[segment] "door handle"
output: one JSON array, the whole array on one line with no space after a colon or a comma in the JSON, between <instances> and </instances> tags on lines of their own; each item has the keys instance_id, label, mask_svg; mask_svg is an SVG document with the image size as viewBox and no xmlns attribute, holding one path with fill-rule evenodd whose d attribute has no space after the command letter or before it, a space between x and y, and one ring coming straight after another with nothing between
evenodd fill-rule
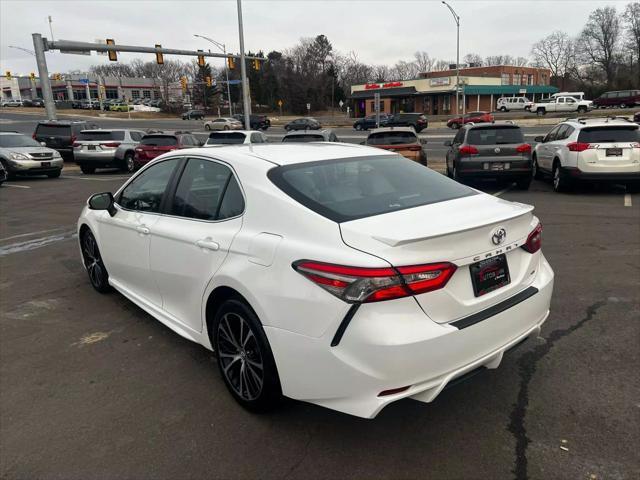
<instances>
[{"instance_id":1,"label":"door handle","mask_svg":"<svg viewBox=\"0 0 640 480\"><path fill-rule=\"evenodd\" d=\"M198 240L194 243L200 248L206 249L210 250L215 251L219 250L220 246L217 242L214 241L209 238Z\"/></svg>"},{"instance_id":2,"label":"door handle","mask_svg":"<svg viewBox=\"0 0 640 480\"><path fill-rule=\"evenodd\" d=\"M136 226L135 229L138 233L146 235L150 233L150 229L143 225L138 225L140 226Z\"/></svg>"}]
</instances>

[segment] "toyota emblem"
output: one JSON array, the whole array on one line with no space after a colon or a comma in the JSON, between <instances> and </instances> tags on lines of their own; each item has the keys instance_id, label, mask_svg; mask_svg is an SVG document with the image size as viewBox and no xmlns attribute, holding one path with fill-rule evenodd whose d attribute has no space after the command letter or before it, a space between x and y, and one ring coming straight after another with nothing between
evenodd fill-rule
<instances>
[{"instance_id":1,"label":"toyota emblem","mask_svg":"<svg viewBox=\"0 0 640 480\"><path fill-rule=\"evenodd\" d=\"M506 229L503 227L497 227L492 233L491 240L494 245L498 245L502 244L505 240L507 235Z\"/></svg>"},{"instance_id":2,"label":"toyota emblem","mask_svg":"<svg viewBox=\"0 0 640 480\"><path fill-rule=\"evenodd\" d=\"M498 147L497 146L494 150L495 153L500 153L501 149Z\"/></svg>"}]
</instances>

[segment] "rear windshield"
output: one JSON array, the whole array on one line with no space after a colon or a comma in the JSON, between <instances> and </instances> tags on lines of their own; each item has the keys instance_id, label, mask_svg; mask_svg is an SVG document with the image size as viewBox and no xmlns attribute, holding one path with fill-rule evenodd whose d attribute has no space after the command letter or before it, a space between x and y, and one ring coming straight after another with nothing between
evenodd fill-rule
<instances>
[{"instance_id":1,"label":"rear windshield","mask_svg":"<svg viewBox=\"0 0 640 480\"><path fill-rule=\"evenodd\" d=\"M468 133L466 143L472 145L487 145L524 143L523 135L521 131L518 127L490 127L488 128L472 128Z\"/></svg>"},{"instance_id":2,"label":"rear windshield","mask_svg":"<svg viewBox=\"0 0 640 480\"><path fill-rule=\"evenodd\" d=\"M295 135L287 136L283 137L282 142L287 143L295 142L300 143L313 142L324 141L324 137L322 135L312 134L305 134L303 135Z\"/></svg>"},{"instance_id":3,"label":"rear windshield","mask_svg":"<svg viewBox=\"0 0 640 480\"><path fill-rule=\"evenodd\" d=\"M177 138L173 136L144 136L140 142L140 145L159 146L172 146L177 145Z\"/></svg>"},{"instance_id":4,"label":"rear windshield","mask_svg":"<svg viewBox=\"0 0 640 480\"><path fill-rule=\"evenodd\" d=\"M417 142L417 137L414 133L401 131L397 132L393 132L388 132L371 133L365 142L369 145L391 145L415 143Z\"/></svg>"},{"instance_id":5,"label":"rear windshield","mask_svg":"<svg viewBox=\"0 0 640 480\"><path fill-rule=\"evenodd\" d=\"M237 132L226 132L224 133L214 133L210 134L208 139L206 143L207 145L228 144L242 144L245 140L245 134Z\"/></svg>"},{"instance_id":6,"label":"rear windshield","mask_svg":"<svg viewBox=\"0 0 640 480\"><path fill-rule=\"evenodd\" d=\"M268 176L281 190L306 207L336 222L343 222L439 202L476 194L473 190L415 162L397 155L390 155L305 163L277 167L269 171Z\"/></svg>"},{"instance_id":7,"label":"rear windshield","mask_svg":"<svg viewBox=\"0 0 640 480\"><path fill-rule=\"evenodd\" d=\"M639 127L632 125L627 126L595 127L581 129L578 138L578 142L588 143L609 142L636 142L640 141Z\"/></svg>"},{"instance_id":8,"label":"rear windshield","mask_svg":"<svg viewBox=\"0 0 640 480\"><path fill-rule=\"evenodd\" d=\"M71 129L69 125L59 125L41 124L36 127L36 134L46 136L71 136Z\"/></svg>"},{"instance_id":9,"label":"rear windshield","mask_svg":"<svg viewBox=\"0 0 640 480\"><path fill-rule=\"evenodd\" d=\"M18 134L12 135L0 135L0 147L6 148L11 147L40 147L40 144L31 138L25 135Z\"/></svg>"},{"instance_id":10,"label":"rear windshield","mask_svg":"<svg viewBox=\"0 0 640 480\"><path fill-rule=\"evenodd\" d=\"M89 141L115 140L124 140L124 131L81 131L78 136L78 140Z\"/></svg>"}]
</instances>

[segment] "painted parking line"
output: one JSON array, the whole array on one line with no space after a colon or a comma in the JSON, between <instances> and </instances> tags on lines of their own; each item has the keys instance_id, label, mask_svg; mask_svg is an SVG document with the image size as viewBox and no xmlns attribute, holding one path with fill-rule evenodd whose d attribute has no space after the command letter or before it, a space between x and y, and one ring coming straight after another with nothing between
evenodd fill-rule
<instances>
[{"instance_id":1,"label":"painted parking line","mask_svg":"<svg viewBox=\"0 0 640 480\"><path fill-rule=\"evenodd\" d=\"M512 184L497 192L493 193L493 197L494 196L498 197L512 189L514 184Z\"/></svg>"},{"instance_id":2,"label":"painted parking line","mask_svg":"<svg viewBox=\"0 0 640 480\"><path fill-rule=\"evenodd\" d=\"M627 207L632 207L632 201L631 196L628 192L624 197L624 206Z\"/></svg>"},{"instance_id":3,"label":"painted parking line","mask_svg":"<svg viewBox=\"0 0 640 480\"><path fill-rule=\"evenodd\" d=\"M61 233L38 238L26 241L13 243L5 246L0 247L0 257L31 250L37 249L50 244L55 243L77 237L77 234L75 230L71 230Z\"/></svg>"},{"instance_id":4,"label":"painted parking line","mask_svg":"<svg viewBox=\"0 0 640 480\"><path fill-rule=\"evenodd\" d=\"M29 186L13 184L5 183L4 186L6 187L19 188L26 189L30 189L31 187Z\"/></svg>"},{"instance_id":5,"label":"painted parking line","mask_svg":"<svg viewBox=\"0 0 640 480\"><path fill-rule=\"evenodd\" d=\"M20 234L15 235L3 238L0 238L0 243L1 243L18 238L22 238L29 237L37 235L41 235L47 233L66 231L69 231L74 227L70 226L66 226L64 227L60 227L52 229L42 230L28 233Z\"/></svg>"}]
</instances>

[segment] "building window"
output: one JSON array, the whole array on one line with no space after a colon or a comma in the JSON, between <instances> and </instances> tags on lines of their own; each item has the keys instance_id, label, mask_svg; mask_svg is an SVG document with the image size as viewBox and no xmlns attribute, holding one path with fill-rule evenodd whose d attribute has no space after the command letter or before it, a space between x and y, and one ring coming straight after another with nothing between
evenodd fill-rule
<instances>
[{"instance_id":1,"label":"building window","mask_svg":"<svg viewBox=\"0 0 640 480\"><path fill-rule=\"evenodd\" d=\"M501 76L501 84L504 85L509 85L510 83L510 75L507 73L502 73Z\"/></svg>"},{"instance_id":2,"label":"building window","mask_svg":"<svg viewBox=\"0 0 640 480\"><path fill-rule=\"evenodd\" d=\"M86 99L86 91L84 90L73 90L73 95L74 99L78 100L82 99Z\"/></svg>"},{"instance_id":3,"label":"building window","mask_svg":"<svg viewBox=\"0 0 640 480\"><path fill-rule=\"evenodd\" d=\"M546 79L546 75L547 74L543 73L541 75L541 83L539 84L544 85L548 84L547 83Z\"/></svg>"},{"instance_id":4,"label":"building window","mask_svg":"<svg viewBox=\"0 0 640 480\"><path fill-rule=\"evenodd\" d=\"M108 99L118 99L118 89L116 88L106 88L105 91L105 97Z\"/></svg>"},{"instance_id":5,"label":"building window","mask_svg":"<svg viewBox=\"0 0 640 480\"><path fill-rule=\"evenodd\" d=\"M143 97L146 99L150 99L151 97L151 91L149 90L144 90L143 93Z\"/></svg>"},{"instance_id":6,"label":"building window","mask_svg":"<svg viewBox=\"0 0 640 480\"><path fill-rule=\"evenodd\" d=\"M446 111L450 111L451 109L451 97L450 95L446 95L443 99L443 110Z\"/></svg>"},{"instance_id":7,"label":"building window","mask_svg":"<svg viewBox=\"0 0 640 480\"><path fill-rule=\"evenodd\" d=\"M521 74L514 74L513 77L513 85L521 85L521 78L522 78Z\"/></svg>"},{"instance_id":8,"label":"building window","mask_svg":"<svg viewBox=\"0 0 640 480\"><path fill-rule=\"evenodd\" d=\"M528 80L527 84L530 85L534 85L534 78L533 74L528 74Z\"/></svg>"},{"instance_id":9,"label":"building window","mask_svg":"<svg viewBox=\"0 0 640 480\"><path fill-rule=\"evenodd\" d=\"M140 91L138 90L132 90L131 93L131 98L134 99L139 99L140 97Z\"/></svg>"}]
</instances>

